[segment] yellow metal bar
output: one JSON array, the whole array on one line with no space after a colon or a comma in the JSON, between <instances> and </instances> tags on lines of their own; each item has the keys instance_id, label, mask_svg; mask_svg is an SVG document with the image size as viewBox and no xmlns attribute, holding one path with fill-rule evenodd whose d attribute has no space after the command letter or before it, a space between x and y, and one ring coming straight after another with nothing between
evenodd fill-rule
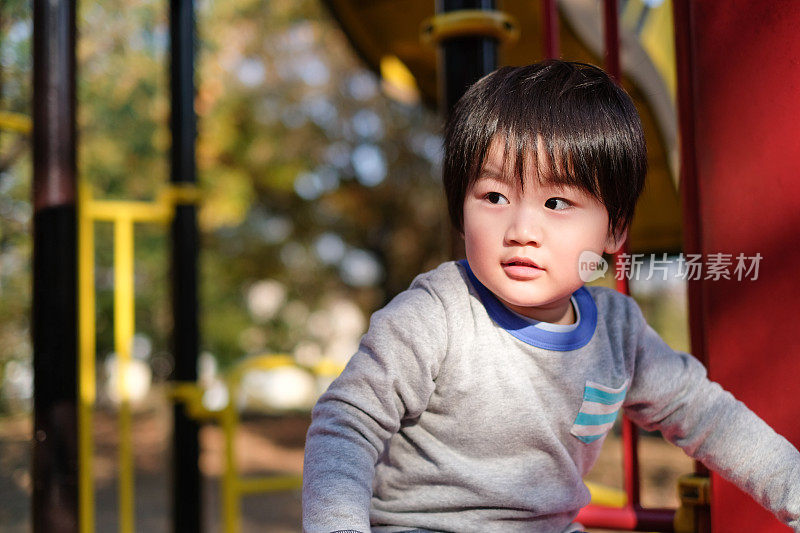
<instances>
[{"instance_id":1,"label":"yellow metal bar","mask_svg":"<svg viewBox=\"0 0 800 533\"><path fill-rule=\"evenodd\" d=\"M644 23L640 37L640 42L650 57L653 64L656 68L667 86L672 102L676 102L677 84L676 57L674 43L674 27L672 1L665 1L660 5L650 10Z\"/></svg>"},{"instance_id":2,"label":"yellow metal bar","mask_svg":"<svg viewBox=\"0 0 800 533\"><path fill-rule=\"evenodd\" d=\"M241 379L245 373L254 370L270 370L282 367L291 366L297 366L294 360L291 356L284 354L272 354L253 357L251 357L243 361L236 366L227 377L227 385L229 390L229 394L233 395L238 388Z\"/></svg>"},{"instance_id":3,"label":"yellow metal bar","mask_svg":"<svg viewBox=\"0 0 800 533\"><path fill-rule=\"evenodd\" d=\"M621 508L627 505L627 495L625 491L620 489L609 487L595 483L589 482L584 482L591 494L591 504L609 507Z\"/></svg>"},{"instance_id":4,"label":"yellow metal bar","mask_svg":"<svg viewBox=\"0 0 800 533\"><path fill-rule=\"evenodd\" d=\"M228 405L225 409L221 420L223 433L225 438L225 467L222 480L222 495L221 502L225 533L240 533L240 495L237 480L238 475L235 460L235 437L238 424L238 415L236 407L235 389L229 388L229 394Z\"/></svg>"},{"instance_id":5,"label":"yellow metal bar","mask_svg":"<svg viewBox=\"0 0 800 533\"><path fill-rule=\"evenodd\" d=\"M222 412L209 410L202 404L203 390L196 382L174 382L169 393L173 401L179 402L183 403L190 417L198 421L214 419L220 418Z\"/></svg>"},{"instance_id":6,"label":"yellow metal bar","mask_svg":"<svg viewBox=\"0 0 800 533\"><path fill-rule=\"evenodd\" d=\"M335 378L343 371L344 365L338 361L334 361L328 358L323 358L312 367L310 369L312 373L318 376L330 377Z\"/></svg>"},{"instance_id":7,"label":"yellow metal bar","mask_svg":"<svg viewBox=\"0 0 800 533\"><path fill-rule=\"evenodd\" d=\"M202 198L202 194L200 189L195 183L174 183L164 189L161 195L161 201L170 205L181 204L196 204L200 202Z\"/></svg>"},{"instance_id":8,"label":"yellow metal bar","mask_svg":"<svg viewBox=\"0 0 800 533\"><path fill-rule=\"evenodd\" d=\"M114 221L127 220L141 222L155 222L164 223L168 222L171 216L172 209L168 204L164 204L153 202L146 202L103 200L95 200L90 203L89 210L91 216L94 220L103 221Z\"/></svg>"},{"instance_id":9,"label":"yellow metal bar","mask_svg":"<svg viewBox=\"0 0 800 533\"><path fill-rule=\"evenodd\" d=\"M93 410L96 398L95 367L96 338L95 325L94 245L94 229L92 220L87 212L87 206L91 199L88 185L81 180L78 187L78 223L79 325L79 356L78 360L79 398L78 424L79 440L78 447L79 493L79 517L80 533L94 533L94 528L93 431Z\"/></svg>"},{"instance_id":10,"label":"yellow metal bar","mask_svg":"<svg viewBox=\"0 0 800 533\"><path fill-rule=\"evenodd\" d=\"M129 401L128 376L131 357L131 347L134 330L134 321L133 220L120 217L116 220L114 240L114 325L115 349L117 356L117 383L119 388L120 404L119 422L120 426L119 455L119 517L121 533L134 533L134 483L131 410Z\"/></svg>"},{"instance_id":11,"label":"yellow metal bar","mask_svg":"<svg viewBox=\"0 0 800 533\"><path fill-rule=\"evenodd\" d=\"M200 202L202 195L200 190L195 184L179 184L166 187L158 194L156 201L97 200L91 200L88 204L88 213L94 220L115 221L122 219L128 219L138 222L145 222L168 223L174 213L174 205L179 204L194 204Z\"/></svg>"},{"instance_id":12,"label":"yellow metal bar","mask_svg":"<svg viewBox=\"0 0 800 533\"><path fill-rule=\"evenodd\" d=\"M29 116L23 114L0 111L0 129L15 131L19 133L27 134L31 132L32 128L32 122Z\"/></svg>"},{"instance_id":13,"label":"yellow metal bar","mask_svg":"<svg viewBox=\"0 0 800 533\"><path fill-rule=\"evenodd\" d=\"M427 44L437 44L444 40L459 37L468 37L482 36L494 38L501 42L512 42L517 40L520 34L519 25L515 18L501 11L476 9L478 10L461 10L438 14L423 21L420 27L420 39Z\"/></svg>"},{"instance_id":14,"label":"yellow metal bar","mask_svg":"<svg viewBox=\"0 0 800 533\"><path fill-rule=\"evenodd\" d=\"M302 475L277 475L275 476L260 478L239 478L237 481L237 489L240 494L277 491L298 489L302 488Z\"/></svg>"},{"instance_id":15,"label":"yellow metal bar","mask_svg":"<svg viewBox=\"0 0 800 533\"><path fill-rule=\"evenodd\" d=\"M675 514L673 524L675 533L696 533L696 519L699 510L707 510L710 500L710 478L705 476L700 476L696 474L689 474L680 477L678 481L678 492L681 503Z\"/></svg>"},{"instance_id":16,"label":"yellow metal bar","mask_svg":"<svg viewBox=\"0 0 800 533\"><path fill-rule=\"evenodd\" d=\"M215 419L219 422L225 442L224 455L224 468L221 480L220 514L222 518L223 531L227 533L239 533L241 526L240 506L242 496L249 493L300 489L302 485L302 476L289 474L255 478L243 478L239 474L235 458L235 439L239 424L239 415L237 409L237 394L242 377L249 371L258 370L269 370L288 366L304 368L311 373L335 376L342 370L341 365L328 360L312 368L308 368L298 364L291 356L284 354L270 354L246 359L237 365L227 376L228 405L220 411L210 411L202 405L202 389L197 383L191 382L176 383L171 390L172 399L185 403L190 416L198 420Z\"/></svg>"},{"instance_id":17,"label":"yellow metal bar","mask_svg":"<svg viewBox=\"0 0 800 533\"><path fill-rule=\"evenodd\" d=\"M95 367L96 349L94 268L94 221L114 221L114 333L117 358L117 383L120 400L119 423L120 430L119 453L119 530L123 533L133 533L135 526L134 483L134 465L132 439L132 416L130 404L129 377L135 310L134 275L134 222L168 223L173 215L175 204L198 203L201 198L200 190L193 184L181 184L164 188L155 202L95 200L91 196L91 186L82 180L79 185L79 392L79 512L81 533L93 533L95 528L94 515L93 442L93 410L96 399ZM30 120L24 116L0 112L0 127L27 133L30 129ZM217 415L204 409L201 400L202 392L182 389L175 394L190 402L197 416L212 417Z\"/></svg>"}]
</instances>

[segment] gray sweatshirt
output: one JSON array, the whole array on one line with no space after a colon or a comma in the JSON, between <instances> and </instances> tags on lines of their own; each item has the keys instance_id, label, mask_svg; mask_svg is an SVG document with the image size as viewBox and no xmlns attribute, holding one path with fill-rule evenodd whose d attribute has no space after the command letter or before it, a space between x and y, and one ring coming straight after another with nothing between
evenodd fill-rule
<instances>
[{"instance_id":1,"label":"gray sweatshirt","mask_svg":"<svg viewBox=\"0 0 800 533\"><path fill-rule=\"evenodd\" d=\"M693 356L671 350L645 321L633 299L608 288L582 287L571 299L579 317L577 326L561 329L523 319L503 306L472 274L465 262L450 262L417 277L410 287L373 315L359 350L315 406L305 448L303 499L303 531L310 533L330 533L334 531L386 532L416 529L461 532L565 532L577 529L572 520L591 497L581 478L590 470L620 408L643 429L660 430L668 440L742 488L800 533L800 453L719 385L708 380L703 366Z\"/></svg>"}]
</instances>

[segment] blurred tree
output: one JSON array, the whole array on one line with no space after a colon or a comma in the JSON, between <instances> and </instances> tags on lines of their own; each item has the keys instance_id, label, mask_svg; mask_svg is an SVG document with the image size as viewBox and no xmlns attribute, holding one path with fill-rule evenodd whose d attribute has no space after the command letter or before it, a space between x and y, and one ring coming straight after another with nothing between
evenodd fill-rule
<instances>
[{"instance_id":1,"label":"blurred tree","mask_svg":"<svg viewBox=\"0 0 800 533\"><path fill-rule=\"evenodd\" d=\"M347 292L368 313L405 287L416 274L442 259L446 236L438 174L440 141L438 118L423 109L396 103L383 96L378 78L362 66L348 47L344 36L317 2L252 1L201 4L199 15L201 49L197 106L200 118L199 166L205 188L213 192L200 217L207 234L204 287L209 300L228 306L228 321L239 315L239 327L244 325L240 294L229 294L236 280L276 279L288 286L288 301L299 300L312 310L333 293ZM289 350L308 333L286 325L279 314L271 323L263 348ZM232 337L214 349L218 352L235 351ZM211 322L220 309L208 310L206 324ZM243 328L230 327L230 335Z\"/></svg>"},{"instance_id":2,"label":"blurred tree","mask_svg":"<svg viewBox=\"0 0 800 533\"><path fill-rule=\"evenodd\" d=\"M225 365L253 351L289 351L321 336L309 317L338 301L352 301L366 315L403 289L417 273L432 267L445 257L447 231L439 179L440 151L439 118L426 109L393 101L383 94L379 79L361 64L324 8L315 0L201 0L197 2L198 52L195 107L198 113L198 171L205 197L199 214L202 233L201 344ZM166 3L153 0L112 0L79 4L78 86L79 174L92 183L96 197L150 200L168 179L169 121L168 25ZM21 150L0 173L0 296L0 362L28 359L30 175L28 150ZM169 316L165 228L137 228L136 272L137 330L153 339L153 353L164 359L168 344ZM5 0L0 19L0 58L2 62L2 109L26 113L30 110L30 17L28 1ZM97 232L98 350L102 355L112 350L112 243L110 225L100 225ZM1 133L0 160L11 152L7 133ZM267 314L258 299L278 296Z\"/></svg>"},{"instance_id":3,"label":"blurred tree","mask_svg":"<svg viewBox=\"0 0 800 533\"><path fill-rule=\"evenodd\" d=\"M31 347L29 338L30 290L29 266L31 257L30 226L31 215L30 198L31 170L29 152L29 140L27 136L0 128L0 411L25 406L30 397L32 381L31 362ZM32 61L31 48L31 16L28 2L23 0L4 0L0 12L0 110L30 116L31 72Z\"/></svg>"}]
</instances>

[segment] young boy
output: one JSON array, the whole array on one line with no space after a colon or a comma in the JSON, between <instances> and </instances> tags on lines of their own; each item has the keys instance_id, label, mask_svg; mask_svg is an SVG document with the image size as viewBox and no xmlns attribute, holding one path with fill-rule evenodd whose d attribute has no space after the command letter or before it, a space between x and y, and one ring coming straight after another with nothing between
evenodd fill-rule
<instances>
[{"instance_id":1,"label":"young boy","mask_svg":"<svg viewBox=\"0 0 800 533\"><path fill-rule=\"evenodd\" d=\"M358 352L316 405L306 444L303 497L303 528L307 533L431 531L473 532L579 532L572 519L591 498L581 479L590 470L620 409L646 430L660 430L667 439L737 484L800 533L800 453L743 405L707 378L704 367L692 356L671 350L647 324L634 300L608 288L584 287L578 267L581 253L615 253L623 243L646 172L646 149L639 117L630 98L598 68L580 63L549 61L525 67L499 69L471 87L457 105L446 125L444 179L450 217L465 239L466 261L450 262L417 277L410 287L373 316Z\"/></svg>"}]
</instances>

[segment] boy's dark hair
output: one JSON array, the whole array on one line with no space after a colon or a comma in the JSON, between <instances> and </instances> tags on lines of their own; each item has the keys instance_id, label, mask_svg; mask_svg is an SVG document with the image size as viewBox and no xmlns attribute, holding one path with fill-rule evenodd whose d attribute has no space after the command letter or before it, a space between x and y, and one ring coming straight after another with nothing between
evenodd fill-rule
<instances>
[{"instance_id":1,"label":"boy's dark hair","mask_svg":"<svg viewBox=\"0 0 800 533\"><path fill-rule=\"evenodd\" d=\"M609 230L618 233L630 225L637 200L643 188L647 165L646 147L640 118L630 97L602 70L589 64L556 60L548 60L528 66L500 68L472 85L454 107L445 127L443 178L451 222L463 234L463 205L467 191L478 178L492 140L498 134L505 138L505 165L515 159L515 174L523 185L525 154L531 154L538 170L539 179L578 187L586 191L603 203L609 215ZM538 153L544 147L546 154Z\"/></svg>"}]
</instances>

